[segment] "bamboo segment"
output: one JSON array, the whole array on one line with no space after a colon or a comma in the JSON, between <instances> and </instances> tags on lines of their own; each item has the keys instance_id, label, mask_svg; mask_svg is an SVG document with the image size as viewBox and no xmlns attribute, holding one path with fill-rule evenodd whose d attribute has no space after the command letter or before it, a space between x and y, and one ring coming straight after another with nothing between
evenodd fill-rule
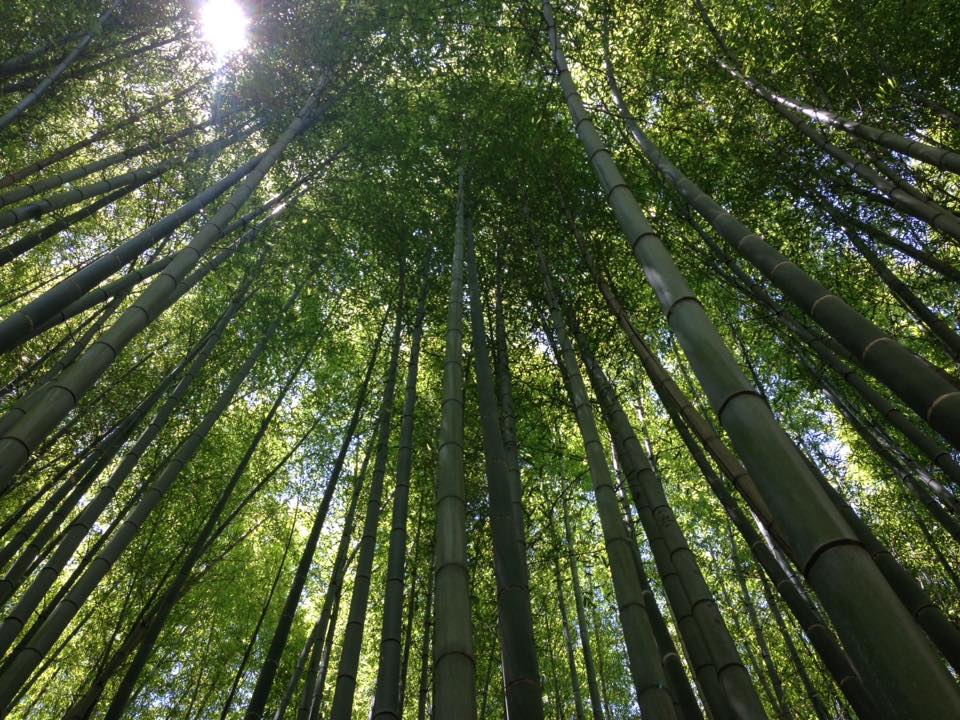
<instances>
[{"instance_id":1,"label":"bamboo segment","mask_svg":"<svg viewBox=\"0 0 960 720\"><path fill-rule=\"evenodd\" d=\"M651 162L694 209L707 220L733 249L758 269L792 301L820 325L855 358L858 363L884 383L921 417L955 446L960 448L960 391L937 369L907 349L818 282L729 213L698 187L664 156L640 129L616 89L612 66L607 62L608 77L619 107L631 134Z\"/></svg>"},{"instance_id":2,"label":"bamboo segment","mask_svg":"<svg viewBox=\"0 0 960 720\"><path fill-rule=\"evenodd\" d=\"M475 661L473 649L469 575L466 553L466 515L463 458L463 386L462 350L463 334L463 288L465 173L461 166L458 173L457 213L447 315L443 379L443 400L439 433L436 504L433 663L433 707L436 718L476 719Z\"/></svg>"},{"instance_id":3,"label":"bamboo segment","mask_svg":"<svg viewBox=\"0 0 960 720\"><path fill-rule=\"evenodd\" d=\"M843 518L819 487L805 461L774 418L768 407L747 381L667 251L650 226L587 114L561 51L550 4L545 2L543 8L559 81L580 140L634 254L640 264L711 403L753 477L774 517L779 521L800 567L821 599L872 692L884 699L877 705L890 709L891 716L914 716L929 713L932 706L943 715L960 714L960 696L930 646L915 626ZM952 392L935 403L947 409L953 396L960 414L960 392ZM904 630L893 638L883 629L896 626ZM864 598L861 604L851 605L849 597ZM932 424L943 426L937 416ZM917 364L912 355L908 367ZM880 344L900 346L892 341ZM945 382L936 375L939 386Z\"/></svg>"},{"instance_id":4,"label":"bamboo segment","mask_svg":"<svg viewBox=\"0 0 960 720\"><path fill-rule=\"evenodd\" d=\"M537 249L550 311L552 329L557 338L558 358L582 438L593 484L595 497L614 584L615 593L637 700L643 714L651 718L675 720L676 716L660 660L660 655L644 603L643 594L623 519L586 391L563 320L543 254Z\"/></svg>"}]
</instances>

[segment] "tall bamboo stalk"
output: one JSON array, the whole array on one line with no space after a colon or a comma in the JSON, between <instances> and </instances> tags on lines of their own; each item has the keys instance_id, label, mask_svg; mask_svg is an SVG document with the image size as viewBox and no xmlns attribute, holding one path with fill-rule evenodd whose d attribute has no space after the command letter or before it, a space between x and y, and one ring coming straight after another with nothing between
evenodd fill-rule
<instances>
[{"instance_id":1,"label":"tall bamboo stalk","mask_svg":"<svg viewBox=\"0 0 960 720\"><path fill-rule=\"evenodd\" d=\"M652 718L676 719L660 660L660 653L650 625L632 552L603 449L585 387L565 326L543 253L537 248L553 330L559 350L558 359L583 442L591 476L616 595L620 619L628 654L631 675L641 712Z\"/></svg>"},{"instance_id":2,"label":"tall bamboo stalk","mask_svg":"<svg viewBox=\"0 0 960 720\"><path fill-rule=\"evenodd\" d=\"M515 476L511 477L500 424L500 415L486 342L481 294L474 241L470 220L466 218L465 229L472 340L488 491L490 502L489 509L493 546L503 678L508 717L535 720L544 716L539 664L533 631L533 620L530 602L529 575L526 563L525 542L516 535L523 532L522 507L518 507L517 496L518 482Z\"/></svg>"},{"instance_id":3,"label":"tall bamboo stalk","mask_svg":"<svg viewBox=\"0 0 960 720\"><path fill-rule=\"evenodd\" d=\"M562 513L566 545L566 556L570 571L575 603L577 619L577 625L591 705L594 720L604 720L603 704L599 687L593 653L589 636L589 623L586 614L578 564L576 558L574 537L570 521L567 500L565 494L561 499Z\"/></svg>"},{"instance_id":4,"label":"tall bamboo stalk","mask_svg":"<svg viewBox=\"0 0 960 720\"><path fill-rule=\"evenodd\" d=\"M443 396L439 436L436 504L433 663L433 711L436 718L476 719L475 676L466 534L466 506L463 465L463 370L462 366L463 318L463 267L465 207L465 170L461 167L458 172L458 185L455 233L447 316L443 378Z\"/></svg>"},{"instance_id":5,"label":"tall bamboo stalk","mask_svg":"<svg viewBox=\"0 0 960 720\"><path fill-rule=\"evenodd\" d=\"M680 341L713 406L760 489L764 500L782 527L800 566L825 606L873 692L892 713L908 716L927 713L934 707L943 714L960 714L960 696L940 663L838 511L830 503L802 457L754 389L750 386L662 243L649 224L587 114L562 53L550 4L545 0L543 8L559 81L576 130L631 248L655 292L670 325ZM954 396L960 413L960 391L936 404L946 406ZM913 359L897 370L902 373L915 364ZM904 629L893 636L886 631L890 626ZM860 597L861 603L851 604L850 597ZM938 386L946 382L937 375Z\"/></svg>"},{"instance_id":6,"label":"tall bamboo stalk","mask_svg":"<svg viewBox=\"0 0 960 720\"><path fill-rule=\"evenodd\" d=\"M407 526L410 480L413 456L414 415L417 397L417 381L421 340L429 278L424 274L414 322L407 371L404 406L402 413L390 534L378 671L371 717L375 720L382 717L400 720L404 711L400 699L403 616L407 544Z\"/></svg>"}]
</instances>

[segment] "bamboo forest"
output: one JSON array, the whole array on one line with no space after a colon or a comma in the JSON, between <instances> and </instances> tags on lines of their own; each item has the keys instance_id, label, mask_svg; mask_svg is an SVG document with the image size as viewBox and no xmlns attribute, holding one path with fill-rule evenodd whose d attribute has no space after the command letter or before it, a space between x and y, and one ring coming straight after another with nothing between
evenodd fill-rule
<instances>
[{"instance_id":1,"label":"bamboo forest","mask_svg":"<svg viewBox=\"0 0 960 720\"><path fill-rule=\"evenodd\" d=\"M0 718L195 720L958 720L960 712L960 6L953 0L525 0L3 0L0 39Z\"/></svg>"}]
</instances>

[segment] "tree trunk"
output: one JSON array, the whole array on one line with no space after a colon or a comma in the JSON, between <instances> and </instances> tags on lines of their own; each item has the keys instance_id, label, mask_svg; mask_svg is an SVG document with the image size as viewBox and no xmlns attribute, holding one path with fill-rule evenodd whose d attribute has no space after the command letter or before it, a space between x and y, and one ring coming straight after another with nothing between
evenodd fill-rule
<instances>
[{"instance_id":1,"label":"tree trunk","mask_svg":"<svg viewBox=\"0 0 960 720\"><path fill-rule=\"evenodd\" d=\"M883 706L902 715L928 714L933 706L943 714L960 714L960 697L937 657L914 626L850 528L822 492L804 460L743 374L663 245L650 226L586 113L558 44L555 25L549 3L543 5L560 82L578 134L635 255L643 267L670 324L702 382L708 398L763 493L763 498L783 528L797 559L857 659L857 663ZM952 401L939 401L933 425L941 427L948 413L939 411ZM897 374L913 376L914 357L897 368ZM923 374L936 377L935 387L951 386L932 370ZM854 595L865 600L853 607L848 599ZM904 629L893 636L884 630L892 626ZM955 393L957 408L960 413L960 392Z\"/></svg>"},{"instance_id":2,"label":"tree trunk","mask_svg":"<svg viewBox=\"0 0 960 720\"><path fill-rule=\"evenodd\" d=\"M412 335L401 424L389 545L378 672L371 718L391 718L401 720L403 712L400 690L402 679L402 633L407 544L407 526L410 480L413 457L414 414L417 400L417 384L420 349L429 279L425 272L421 279L422 285Z\"/></svg>"},{"instance_id":3,"label":"tree trunk","mask_svg":"<svg viewBox=\"0 0 960 720\"><path fill-rule=\"evenodd\" d=\"M440 425L437 475L434 603L435 613L433 648L433 713L436 718L476 719L475 674L466 533L466 504L463 462L463 370L462 366L463 312L463 261L465 204L465 171L461 166L459 170L455 235L447 315L443 380L443 400Z\"/></svg>"},{"instance_id":4,"label":"tree trunk","mask_svg":"<svg viewBox=\"0 0 960 720\"><path fill-rule=\"evenodd\" d=\"M246 301L252 276L248 275L192 360L186 360L187 368L174 389L132 447L124 455L110 477L68 527L51 558L0 625L0 652L4 652L9 648L88 533L117 492L123 482L129 477L140 458L164 427L175 409L182 400L215 348L227 326Z\"/></svg>"},{"instance_id":5,"label":"tree trunk","mask_svg":"<svg viewBox=\"0 0 960 720\"><path fill-rule=\"evenodd\" d=\"M538 249L539 260L549 305L552 324L559 348L557 360L560 365L583 441L594 489L594 494L600 518L628 655L631 674L641 712L651 718L664 718L672 720L676 717L660 661L660 653L651 629L632 553L592 411L567 332L542 252Z\"/></svg>"},{"instance_id":6,"label":"tree trunk","mask_svg":"<svg viewBox=\"0 0 960 720\"><path fill-rule=\"evenodd\" d=\"M553 562L558 604L560 612L563 636L571 685L573 694L576 720L584 720L584 710L579 678L577 672L575 652L566 603L561 571L559 563L559 544L554 537L554 544L556 551Z\"/></svg>"},{"instance_id":7,"label":"tree trunk","mask_svg":"<svg viewBox=\"0 0 960 720\"><path fill-rule=\"evenodd\" d=\"M569 518L568 505L565 495L561 499L562 513L567 551L566 555L570 570L574 596L579 638L584 661L584 665L594 720L604 720L603 706L592 649L589 636L589 623L586 615L578 565L575 552L575 542Z\"/></svg>"},{"instance_id":8,"label":"tree trunk","mask_svg":"<svg viewBox=\"0 0 960 720\"><path fill-rule=\"evenodd\" d=\"M792 301L850 352L865 369L873 374L954 445L960 446L960 391L937 369L885 334L869 320L827 289L763 240L701 190L670 162L642 132L622 101L616 88L612 65L607 62L608 78L631 134L651 162L694 209L707 220L733 249L758 269Z\"/></svg>"},{"instance_id":9,"label":"tree trunk","mask_svg":"<svg viewBox=\"0 0 960 720\"><path fill-rule=\"evenodd\" d=\"M709 694L709 685L703 686L708 704L717 716L724 716L724 699L729 702L729 710L733 717L765 719L766 713L721 616L711 593L669 505L660 480L647 461L642 448L612 386L588 348L585 339L578 332L578 342L580 353L624 467L627 482L665 587L672 589L671 601L690 608L694 622L704 643L725 696L714 701ZM688 647L695 647L693 638L685 633L684 638ZM700 659L692 660L693 667L700 667ZM679 581L680 587L674 587L673 579ZM667 648L661 648L661 654L666 654Z\"/></svg>"},{"instance_id":10,"label":"tree trunk","mask_svg":"<svg viewBox=\"0 0 960 720\"><path fill-rule=\"evenodd\" d=\"M520 554L526 544L515 533L523 531L522 520L518 529L516 492L511 491L512 484L499 421L500 416L486 342L481 294L472 229L468 217L466 225L467 261L472 338L487 482L497 593L498 621L507 712L508 717L535 720L544 716L539 665L533 632L533 622L525 554Z\"/></svg>"},{"instance_id":11,"label":"tree trunk","mask_svg":"<svg viewBox=\"0 0 960 720\"><path fill-rule=\"evenodd\" d=\"M330 720L348 720L352 717L356 686L356 676L359 665L370 591L371 579L389 447L403 321L404 303L404 260L401 260L399 294L391 345L391 354L385 382L378 423L378 443L356 569L347 623L345 627L330 714ZM406 494L402 499L404 517L406 512ZM399 640L399 623L396 622L397 640ZM395 693L398 685L390 687Z\"/></svg>"}]
</instances>

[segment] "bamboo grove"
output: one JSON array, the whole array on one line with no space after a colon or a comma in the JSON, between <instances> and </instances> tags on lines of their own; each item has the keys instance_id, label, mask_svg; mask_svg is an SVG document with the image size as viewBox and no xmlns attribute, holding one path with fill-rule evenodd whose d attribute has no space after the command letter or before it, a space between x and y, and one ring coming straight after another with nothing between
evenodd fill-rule
<instances>
[{"instance_id":1,"label":"bamboo grove","mask_svg":"<svg viewBox=\"0 0 960 720\"><path fill-rule=\"evenodd\" d=\"M566 720L948 719L960 717L960 17L952 3L685 0L493 3L242 0L247 45L221 53L209 39L230 0L10 0L0 9L0 429L0 718L53 718Z\"/></svg>"}]
</instances>

